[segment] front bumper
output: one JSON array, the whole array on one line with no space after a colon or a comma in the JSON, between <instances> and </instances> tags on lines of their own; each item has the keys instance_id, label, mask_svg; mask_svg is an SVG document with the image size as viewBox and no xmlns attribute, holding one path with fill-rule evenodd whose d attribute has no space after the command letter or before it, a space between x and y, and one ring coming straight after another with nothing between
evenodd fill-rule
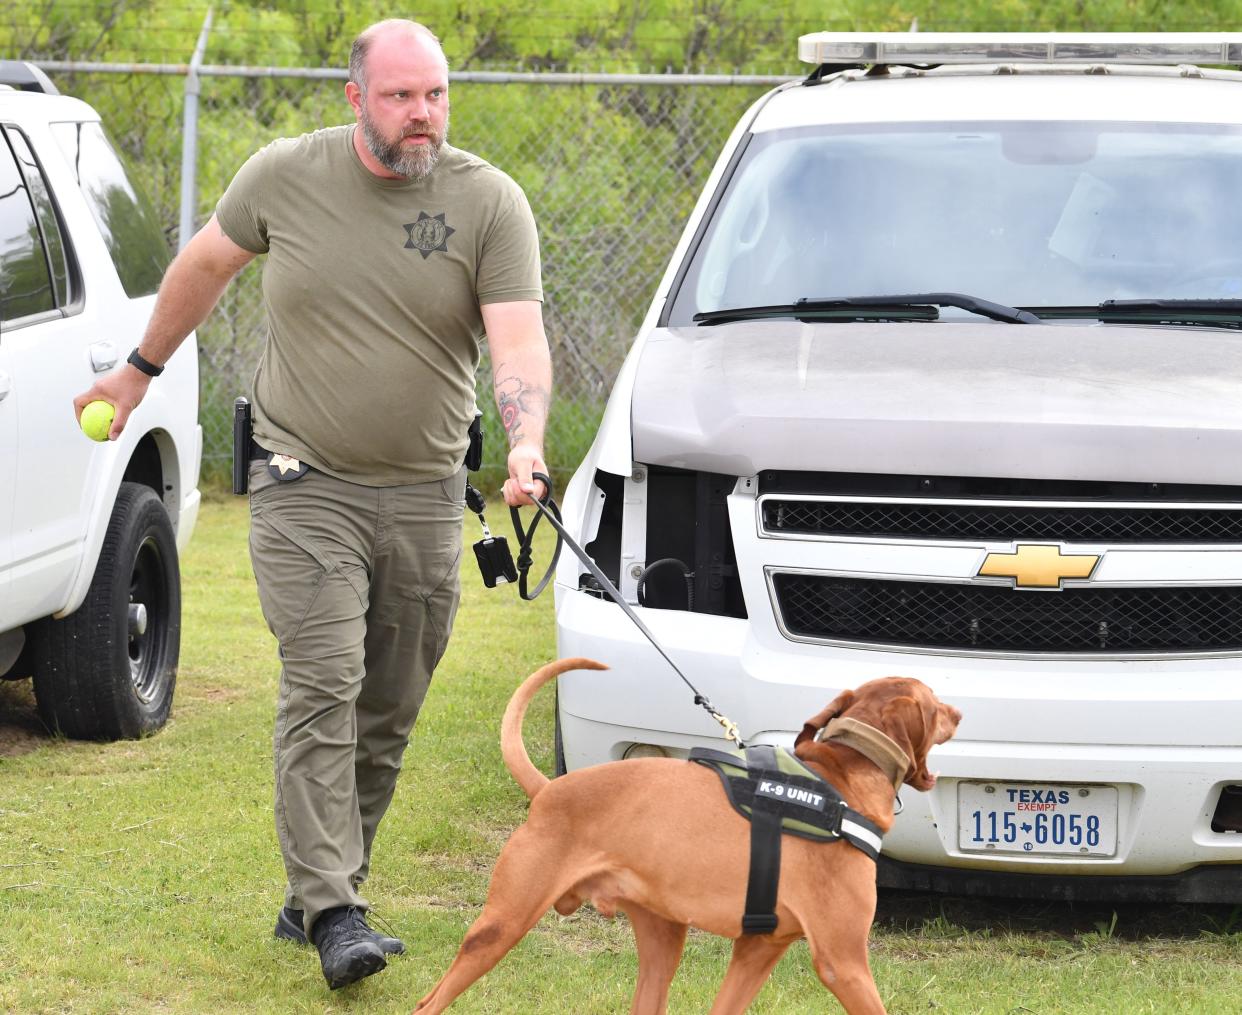
<instances>
[{"instance_id":1,"label":"front bumper","mask_svg":"<svg viewBox=\"0 0 1242 1015\"><path fill-rule=\"evenodd\" d=\"M739 726L746 741L790 745L803 722L841 690L880 676L898 674L920 678L965 716L955 739L934 749L929 766L940 775L937 786L926 795L903 789L904 808L885 840L880 884L919 888L983 885L989 878L1005 894L1024 894L1013 887L1017 882L1078 884L1081 897L1126 897L1123 882L1132 878L1141 899L1161 890L1173 898L1242 902L1242 832L1212 830L1212 816L1225 786L1242 784L1242 687L1237 659L1063 661L939 656L770 642L744 620L669 611L642 610L644 621L692 683ZM698 744L720 746L723 731L694 702L691 692L615 605L561 586L557 606L560 656L588 656L610 665L611 673L566 673L558 691L562 743L567 769L620 759L635 742L663 746L676 755ZM958 786L967 779L1044 784L1106 784L1118 788L1117 852L1107 857L1001 855L964 852L958 848Z\"/></svg>"},{"instance_id":2,"label":"front bumper","mask_svg":"<svg viewBox=\"0 0 1242 1015\"><path fill-rule=\"evenodd\" d=\"M1236 904L1242 901L1242 864L1200 866L1180 873L1160 876L1122 875L1105 876L1086 873L1041 875L969 868L938 867L902 862L881 855L877 868L877 885L881 888L943 893L973 897L986 896L1061 902L1107 901L1115 902L1207 904Z\"/></svg>"}]
</instances>

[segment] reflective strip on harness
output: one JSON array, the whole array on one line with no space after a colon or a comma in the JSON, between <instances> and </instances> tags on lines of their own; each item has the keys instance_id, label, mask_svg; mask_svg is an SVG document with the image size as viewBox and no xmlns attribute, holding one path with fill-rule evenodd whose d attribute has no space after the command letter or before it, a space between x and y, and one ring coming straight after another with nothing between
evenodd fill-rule
<instances>
[{"instance_id":1,"label":"reflective strip on harness","mask_svg":"<svg viewBox=\"0 0 1242 1015\"><path fill-rule=\"evenodd\" d=\"M783 833L823 842L844 840L875 860L879 855L882 839L880 827L847 806L841 794L788 751L765 745L730 751L694 747L688 759L713 769L720 777L731 806L751 822L751 856L742 933L747 934L771 933L776 927L775 907L780 871L780 841Z\"/></svg>"},{"instance_id":2,"label":"reflective strip on harness","mask_svg":"<svg viewBox=\"0 0 1242 1015\"><path fill-rule=\"evenodd\" d=\"M876 859L881 851L882 843L882 837L871 822L867 821L865 825L853 820L847 816L843 816L841 824L841 833L842 837ZM846 811L847 815L853 812Z\"/></svg>"}]
</instances>

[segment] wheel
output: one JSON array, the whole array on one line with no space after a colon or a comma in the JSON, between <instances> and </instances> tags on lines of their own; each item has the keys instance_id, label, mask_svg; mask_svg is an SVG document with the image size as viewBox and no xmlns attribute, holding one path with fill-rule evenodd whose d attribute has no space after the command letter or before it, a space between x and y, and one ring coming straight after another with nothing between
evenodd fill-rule
<instances>
[{"instance_id":1,"label":"wheel","mask_svg":"<svg viewBox=\"0 0 1242 1015\"><path fill-rule=\"evenodd\" d=\"M90 587L82 606L63 620L48 619L32 626L31 657L35 696L41 718L51 730L77 739L133 739L155 732L165 724L171 710L179 653L181 613L180 581L176 542L169 517L157 494L145 485L122 482Z\"/></svg>"},{"instance_id":2,"label":"wheel","mask_svg":"<svg viewBox=\"0 0 1242 1015\"><path fill-rule=\"evenodd\" d=\"M559 777L567 774L567 770L564 755L559 705L559 693L557 693L554 704L554 777Z\"/></svg>"}]
</instances>

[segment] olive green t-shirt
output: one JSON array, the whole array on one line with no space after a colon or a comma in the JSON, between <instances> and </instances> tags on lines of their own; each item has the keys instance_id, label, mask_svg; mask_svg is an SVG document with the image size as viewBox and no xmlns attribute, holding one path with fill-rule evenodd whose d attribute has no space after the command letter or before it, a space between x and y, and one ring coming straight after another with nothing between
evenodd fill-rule
<instances>
[{"instance_id":1,"label":"olive green t-shirt","mask_svg":"<svg viewBox=\"0 0 1242 1015\"><path fill-rule=\"evenodd\" d=\"M242 166L216 207L216 216L225 234L242 248L267 255L262 280L269 335L254 380L254 434L262 447L299 458L338 478L374 487L445 479L461 467L475 403L475 376L483 333L480 304L542 299L538 242L533 216L522 190L506 175L475 155L445 145L433 173L421 180L383 180L365 168L353 147L354 124L271 142Z\"/></svg>"}]
</instances>

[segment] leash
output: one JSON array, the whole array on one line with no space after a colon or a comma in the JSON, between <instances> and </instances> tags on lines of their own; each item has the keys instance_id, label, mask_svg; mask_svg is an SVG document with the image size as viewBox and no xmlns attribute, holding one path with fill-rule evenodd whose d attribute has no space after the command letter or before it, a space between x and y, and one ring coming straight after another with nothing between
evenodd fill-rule
<instances>
[{"instance_id":1,"label":"leash","mask_svg":"<svg viewBox=\"0 0 1242 1015\"><path fill-rule=\"evenodd\" d=\"M736 724L715 708L707 697L699 691L674 662L611 581L564 528L559 507L553 498L553 488L549 475L535 472L533 478L544 483L545 493L542 498L530 497L538 512L528 530L523 528L517 507L510 507L510 514L519 543L519 555L515 569L510 556L507 571L503 565L503 557L509 554L502 537L492 537L483 518L481 507L476 510L474 505L483 503L481 496L468 485L466 502L482 521L485 539L474 547L488 587L494 587L498 580L513 581L516 577L521 598L528 601L535 599L546 587L552 578L563 545L567 545L609 596L635 625L693 694L695 704L700 706L723 728L725 736L740 748L746 748ZM527 576L533 562L532 551L534 533L541 519L546 519L557 533L556 546L548 569L533 591L528 593Z\"/></svg>"}]
</instances>

